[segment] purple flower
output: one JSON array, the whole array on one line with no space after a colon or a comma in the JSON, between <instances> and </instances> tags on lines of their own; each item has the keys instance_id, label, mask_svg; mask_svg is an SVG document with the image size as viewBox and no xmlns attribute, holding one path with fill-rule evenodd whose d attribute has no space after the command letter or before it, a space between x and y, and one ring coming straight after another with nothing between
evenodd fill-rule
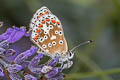
<instances>
[{"instance_id":1,"label":"purple flower","mask_svg":"<svg viewBox=\"0 0 120 80\"><path fill-rule=\"evenodd\" d=\"M22 80L24 78L26 80L35 80L40 79L38 80L43 80L43 78L46 78L48 80L60 80L64 79L64 74L63 76L62 71L63 69L59 67L56 67L57 62L58 64L58 60L57 56L55 59L50 60L50 61L43 64L40 64L40 62L43 58L44 56L42 52L39 54L36 53L37 49L35 46L33 46L29 49L21 53L18 54L16 58L12 61L9 60L9 56L10 57L14 55L16 51L12 49L9 49L9 45L11 45L8 43L14 43L19 40L24 36L30 36L31 33L26 33L26 28L20 28L14 27L12 28L8 28L6 32L4 34L0 35L0 66L1 64L0 69L0 76L4 76L4 72L3 67L7 72L9 74L7 74L11 80ZM19 76L18 72L23 72L25 73L21 75L23 76Z\"/></svg>"},{"instance_id":2,"label":"purple flower","mask_svg":"<svg viewBox=\"0 0 120 80\"><path fill-rule=\"evenodd\" d=\"M9 48L9 42L6 40L4 40L0 42L0 48L7 49Z\"/></svg>"},{"instance_id":3,"label":"purple flower","mask_svg":"<svg viewBox=\"0 0 120 80\"><path fill-rule=\"evenodd\" d=\"M36 48L34 46L32 47L28 50L20 54L15 58L14 62L18 64L20 64L26 60L27 59L29 59L27 58L35 54L36 50Z\"/></svg>"},{"instance_id":4,"label":"purple flower","mask_svg":"<svg viewBox=\"0 0 120 80\"><path fill-rule=\"evenodd\" d=\"M58 62L58 58L56 57L55 59L51 60L48 64L48 66L52 66L52 67L56 66L57 62Z\"/></svg>"},{"instance_id":5,"label":"purple flower","mask_svg":"<svg viewBox=\"0 0 120 80\"><path fill-rule=\"evenodd\" d=\"M26 28L25 27L17 28L19 27L14 27L12 28L8 28L6 32L1 35L0 36L0 41L4 40L8 40L9 43L13 43L19 40L24 36L30 36L31 34L31 32L29 33L26 32Z\"/></svg>"},{"instance_id":6,"label":"purple flower","mask_svg":"<svg viewBox=\"0 0 120 80\"><path fill-rule=\"evenodd\" d=\"M17 64L10 64L6 67L9 67L7 69L9 73L16 73L20 71L21 69L22 71L22 66Z\"/></svg>"},{"instance_id":7,"label":"purple flower","mask_svg":"<svg viewBox=\"0 0 120 80\"><path fill-rule=\"evenodd\" d=\"M24 77L25 80L37 80L37 78L29 74L26 74Z\"/></svg>"},{"instance_id":8,"label":"purple flower","mask_svg":"<svg viewBox=\"0 0 120 80\"><path fill-rule=\"evenodd\" d=\"M9 76L11 80L22 80L22 78L16 73L10 73Z\"/></svg>"},{"instance_id":9,"label":"purple flower","mask_svg":"<svg viewBox=\"0 0 120 80\"><path fill-rule=\"evenodd\" d=\"M4 56L7 57L13 56L16 52L16 51L12 49L8 49L4 51Z\"/></svg>"},{"instance_id":10,"label":"purple flower","mask_svg":"<svg viewBox=\"0 0 120 80\"><path fill-rule=\"evenodd\" d=\"M1 65L0 67L0 76L3 77L4 75L3 70Z\"/></svg>"}]
</instances>

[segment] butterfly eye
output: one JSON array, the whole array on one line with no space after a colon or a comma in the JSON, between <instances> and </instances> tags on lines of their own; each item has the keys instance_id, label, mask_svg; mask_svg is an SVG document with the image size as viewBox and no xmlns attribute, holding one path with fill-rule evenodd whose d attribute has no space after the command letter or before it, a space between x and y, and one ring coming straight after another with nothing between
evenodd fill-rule
<instances>
[{"instance_id":1,"label":"butterfly eye","mask_svg":"<svg viewBox=\"0 0 120 80\"><path fill-rule=\"evenodd\" d=\"M73 52L69 51L68 54L68 58L71 59L73 58L74 54Z\"/></svg>"},{"instance_id":2,"label":"butterfly eye","mask_svg":"<svg viewBox=\"0 0 120 80\"><path fill-rule=\"evenodd\" d=\"M59 43L60 44L62 45L63 44L63 40L60 40Z\"/></svg>"},{"instance_id":3,"label":"butterfly eye","mask_svg":"<svg viewBox=\"0 0 120 80\"><path fill-rule=\"evenodd\" d=\"M52 44L50 43L48 43L48 47L52 47Z\"/></svg>"},{"instance_id":4,"label":"butterfly eye","mask_svg":"<svg viewBox=\"0 0 120 80\"><path fill-rule=\"evenodd\" d=\"M59 31L59 35L62 36L62 31Z\"/></svg>"},{"instance_id":5,"label":"butterfly eye","mask_svg":"<svg viewBox=\"0 0 120 80\"><path fill-rule=\"evenodd\" d=\"M58 30L57 31L56 29L55 34L58 34Z\"/></svg>"},{"instance_id":6,"label":"butterfly eye","mask_svg":"<svg viewBox=\"0 0 120 80\"><path fill-rule=\"evenodd\" d=\"M44 44L41 46L44 48L48 47Z\"/></svg>"},{"instance_id":7,"label":"butterfly eye","mask_svg":"<svg viewBox=\"0 0 120 80\"><path fill-rule=\"evenodd\" d=\"M56 42L54 41L52 43L54 47L56 44Z\"/></svg>"}]
</instances>

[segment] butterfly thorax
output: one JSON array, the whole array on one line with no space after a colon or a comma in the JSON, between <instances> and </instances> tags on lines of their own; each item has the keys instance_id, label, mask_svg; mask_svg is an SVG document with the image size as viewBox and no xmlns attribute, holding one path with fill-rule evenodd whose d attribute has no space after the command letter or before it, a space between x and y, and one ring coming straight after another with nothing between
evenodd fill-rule
<instances>
[{"instance_id":1,"label":"butterfly thorax","mask_svg":"<svg viewBox=\"0 0 120 80\"><path fill-rule=\"evenodd\" d=\"M54 56L59 58L59 62L61 62L61 63L69 60L73 58L74 54L74 52L70 50L64 54L58 53Z\"/></svg>"}]
</instances>

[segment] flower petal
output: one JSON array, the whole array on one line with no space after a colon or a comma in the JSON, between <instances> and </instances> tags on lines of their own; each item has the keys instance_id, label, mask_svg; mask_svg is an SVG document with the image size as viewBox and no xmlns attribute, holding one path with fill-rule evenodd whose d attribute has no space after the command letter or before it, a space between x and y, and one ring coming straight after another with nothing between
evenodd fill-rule
<instances>
[{"instance_id":1,"label":"flower petal","mask_svg":"<svg viewBox=\"0 0 120 80\"><path fill-rule=\"evenodd\" d=\"M19 77L17 73L13 73L9 74L10 79L13 80L21 80L23 79Z\"/></svg>"},{"instance_id":2,"label":"flower petal","mask_svg":"<svg viewBox=\"0 0 120 80\"><path fill-rule=\"evenodd\" d=\"M14 62L18 64L20 64L26 60L27 58L28 60L28 57L32 56L34 53L35 55L36 49L34 46L32 47L28 50L20 54L15 58Z\"/></svg>"},{"instance_id":3,"label":"flower petal","mask_svg":"<svg viewBox=\"0 0 120 80\"><path fill-rule=\"evenodd\" d=\"M30 62L29 67L34 67L38 65L40 61L43 57L43 54L41 53L39 54L33 58Z\"/></svg>"},{"instance_id":4,"label":"flower petal","mask_svg":"<svg viewBox=\"0 0 120 80\"><path fill-rule=\"evenodd\" d=\"M59 71L58 72L58 68L54 68L53 70L49 72L45 75L47 78L51 78L55 76L56 76L56 75Z\"/></svg>"},{"instance_id":5,"label":"flower petal","mask_svg":"<svg viewBox=\"0 0 120 80\"><path fill-rule=\"evenodd\" d=\"M0 76L3 77L4 75L2 67L0 65Z\"/></svg>"},{"instance_id":6,"label":"flower petal","mask_svg":"<svg viewBox=\"0 0 120 80\"><path fill-rule=\"evenodd\" d=\"M7 40L3 40L5 41L0 42L0 47L6 49L10 48L9 47L9 44Z\"/></svg>"},{"instance_id":7,"label":"flower petal","mask_svg":"<svg viewBox=\"0 0 120 80\"><path fill-rule=\"evenodd\" d=\"M56 58L51 60L48 64L48 66L52 66L52 67L56 66L57 62L58 62L58 58L56 56Z\"/></svg>"},{"instance_id":8,"label":"flower petal","mask_svg":"<svg viewBox=\"0 0 120 80\"><path fill-rule=\"evenodd\" d=\"M17 73L18 71L22 70L22 66L17 64L9 64L7 69L9 73Z\"/></svg>"},{"instance_id":9,"label":"flower petal","mask_svg":"<svg viewBox=\"0 0 120 80\"><path fill-rule=\"evenodd\" d=\"M37 78L29 74L28 74L24 76L25 80L37 80Z\"/></svg>"}]
</instances>

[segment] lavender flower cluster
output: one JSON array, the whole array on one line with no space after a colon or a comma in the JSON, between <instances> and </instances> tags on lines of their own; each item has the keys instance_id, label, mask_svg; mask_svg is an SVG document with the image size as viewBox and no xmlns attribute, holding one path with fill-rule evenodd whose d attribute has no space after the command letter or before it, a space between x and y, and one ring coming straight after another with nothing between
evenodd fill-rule
<instances>
[{"instance_id":1,"label":"lavender flower cluster","mask_svg":"<svg viewBox=\"0 0 120 80\"><path fill-rule=\"evenodd\" d=\"M0 77L7 77L8 79L9 80L63 80L64 78L64 74L62 73L63 69L59 67L56 67L57 61L58 63L58 58L56 58L50 61L43 64L40 64L40 61L43 59L44 55L42 53L38 54L36 52L36 47L32 46L30 49L25 51L26 52L19 53L19 55L12 61L9 60L9 58L13 56L14 54L15 56L16 51L14 49L10 49L10 45L16 42L22 38L24 36L28 37L29 35L30 37L31 33L27 33L25 27L17 28L19 27L11 27L13 28L8 28L5 33L1 34L0 37ZM34 55L36 55L30 59L29 58Z\"/></svg>"}]
</instances>

